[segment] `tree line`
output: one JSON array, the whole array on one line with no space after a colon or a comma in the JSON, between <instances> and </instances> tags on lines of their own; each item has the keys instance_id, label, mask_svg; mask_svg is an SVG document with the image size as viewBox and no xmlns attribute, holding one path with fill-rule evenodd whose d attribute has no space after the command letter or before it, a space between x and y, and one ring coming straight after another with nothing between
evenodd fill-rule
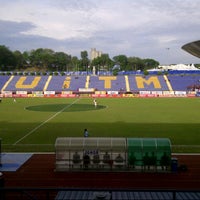
<instances>
[{"instance_id":1,"label":"tree line","mask_svg":"<svg viewBox=\"0 0 200 200\"><path fill-rule=\"evenodd\" d=\"M85 50L80 52L80 59L76 56L69 55L63 52L56 52L51 49L45 48L40 48L33 50L21 52L18 50L12 51L7 47L3 45L0 45L0 71L25 71L28 69L32 68L39 71L91 71L94 65L97 71L101 70L106 71L116 70L125 71L134 71L139 70L144 71L151 68L155 68L159 66L159 62L155 60L150 58L144 59L137 57L128 57L125 55L119 55L115 56L111 59L108 54L103 54L99 57L96 58L91 61L89 58L88 52Z\"/></svg>"}]
</instances>

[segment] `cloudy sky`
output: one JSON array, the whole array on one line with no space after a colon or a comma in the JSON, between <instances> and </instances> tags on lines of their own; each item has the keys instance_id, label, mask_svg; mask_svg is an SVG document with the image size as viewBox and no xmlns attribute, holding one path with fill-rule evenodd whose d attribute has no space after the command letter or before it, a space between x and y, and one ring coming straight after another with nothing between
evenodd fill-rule
<instances>
[{"instance_id":1,"label":"cloudy sky","mask_svg":"<svg viewBox=\"0 0 200 200\"><path fill-rule=\"evenodd\" d=\"M183 45L191 41L200 40L200 0L31 0L0 0L0 45L5 45L11 50L20 50L21 52L39 48L49 48L55 51L62 51L73 56L78 56L80 59L80 52L86 50L89 54L92 47L104 53L108 53L110 57L123 54L129 57L133 56L143 58L152 58L160 62L160 64L181 64L200 63L200 59L193 56L181 49Z\"/></svg>"}]
</instances>

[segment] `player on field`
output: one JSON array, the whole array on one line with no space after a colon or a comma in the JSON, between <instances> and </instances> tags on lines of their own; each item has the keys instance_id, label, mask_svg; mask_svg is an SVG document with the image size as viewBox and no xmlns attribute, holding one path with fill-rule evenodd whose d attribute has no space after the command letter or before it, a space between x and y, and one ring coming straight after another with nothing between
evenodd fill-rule
<instances>
[{"instance_id":1,"label":"player on field","mask_svg":"<svg viewBox=\"0 0 200 200\"><path fill-rule=\"evenodd\" d=\"M97 107L97 102L95 98L93 101L95 108Z\"/></svg>"}]
</instances>

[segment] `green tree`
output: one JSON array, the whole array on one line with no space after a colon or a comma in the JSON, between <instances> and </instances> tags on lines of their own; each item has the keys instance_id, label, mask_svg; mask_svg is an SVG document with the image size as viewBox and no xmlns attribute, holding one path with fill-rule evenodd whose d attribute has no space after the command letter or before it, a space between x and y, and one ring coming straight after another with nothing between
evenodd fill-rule
<instances>
[{"instance_id":1,"label":"green tree","mask_svg":"<svg viewBox=\"0 0 200 200\"><path fill-rule=\"evenodd\" d=\"M96 58L92 60L91 65L91 66L95 66L98 72L100 70L109 71L110 69L114 64L114 62L110 59L108 54L102 54L101 56Z\"/></svg>"},{"instance_id":2,"label":"green tree","mask_svg":"<svg viewBox=\"0 0 200 200\"><path fill-rule=\"evenodd\" d=\"M200 64L194 64L195 67L199 69L200 69Z\"/></svg>"},{"instance_id":3,"label":"green tree","mask_svg":"<svg viewBox=\"0 0 200 200\"><path fill-rule=\"evenodd\" d=\"M57 52L55 53L54 54L54 68L55 66L57 70L60 71L68 71L68 67L71 61L71 56L63 52Z\"/></svg>"},{"instance_id":4,"label":"green tree","mask_svg":"<svg viewBox=\"0 0 200 200\"><path fill-rule=\"evenodd\" d=\"M81 68L79 69L86 71L88 70L89 62L90 64L88 57L88 52L86 51L81 51Z\"/></svg>"},{"instance_id":5,"label":"green tree","mask_svg":"<svg viewBox=\"0 0 200 200\"><path fill-rule=\"evenodd\" d=\"M88 58L88 52L85 50L80 52L81 60L74 56L69 55L63 52L54 52L53 50L45 48L39 48L35 50L27 51L23 52L23 54L17 50L13 52L9 50L6 46L0 44L0 70L5 71L9 71L17 69L19 70L28 68L29 67L34 67L38 68L44 72L48 70L53 71L72 71L70 70L79 71L83 70L88 72L90 65L91 67L95 66L97 71L99 70L108 71L115 65L120 65L120 70L131 71L141 70L142 71L147 70L151 68L158 68L159 62L155 60L150 58L142 59L138 57L128 57L125 55L118 55L113 57L113 60L109 58L109 54L103 54L99 57L95 58L90 64L90 60ZM198 68L200 65L196 64Z\"/></svg>"},{"instance_id":6,"label":"green tree","mask_svg":"<svg viewBox=\"0 0 200 200\"><path fill-rule=\"evenodd\" d=\"M50 49L46 49L40 48L39 49L33 50L30 52L30 57L29 55L31 65L34 67L37 67L41 69L46 69L53 63L54 59L54 51Z\"/></svg>"},{"instance_id":7,"label":"green tree","mask_svg":"<svg viewBox=\"0 0 200 200\"><path fill-rule=\"evenodd\" d=\"M71 59L71 64L73 72L74 71L79 71L80 65L80 61L77 56L73 56Z\"/></svg>"},{"instance_id":8,"label":"green tree","mask_svg":"<svg viewBox=\"0 0 200 200\"><path fill-rule=\"evenodd\" d=\"M126 70L128 62L127 57L126 55L117 55L119 56L114 56L113 59L115 63L116 64L120 65L121 70Z\"/></svg>"},{"instance_id":9,"label":"green tree","mask_svg":"<svg viewBox=\"0 0 200 200\"><path fill-rule=\"evenodd\" d=\"M139 70L143 71L145 67L145 65L142 59L138 57L129 57L128 59L127 70L134 71Z\"/></svg>"},{"instance_id":10,"label":"green tree","mask_svg":"<svg viewBox=\"0 0 200 200\"><path fill-rule=\"evenodd\" d=\"M159 66L159 62L149 58L142 60L144 61L145 69L147 70L148 69L157 68Z\"/></svg>"},{"instance_id":11,"label":"green tree","mask_svg":"<svg viewBox=\"0 0 200 200\"><path fill-rule=\"evenodd\" d=\"M159 62L149 58L145 59L142 59L138 57L128 57L128 61L127 70L133 71L140 70L142 71L147 70L149 69L158 67L159 63Z\"/></svg>"},{"instance_id":12,"label":"green tree","mask_svg":"<svg viewBox=\"0 0 200 200\"><path fill-rule=\"evenodd\" d=\"M23 58L24 62L22 68L28 68L29 67L31 63L30 56L30 51L24 51L22 55L23 55Z\"/></svg>"},{"instance_id":13,"label":"green tree","mask_svg":"<svg viewBox=\"0 0 200 200\"><path fill-rule=\"evenodd\" d=\"M127 61L128 59L127 70L128 71L136 71L137 70L138 58L136 57L128 57Z\"/></svg>"},{"instance_id":14,"label":"green tree","mask_svg":"<svg viewBox=\"0 0 200 200\"><path fill-rule=\"evenodd\" d=\"M23 54L19 51L14 51L13 53L15 57L16 63L16 68L19 69L23 68L24 62L24 58Z\"/></svg>"},{"instance_id":15,"label":"green tree","mask_svg":"<svg viewBox=\"0 0 200 200\"><path fill-rule=\"evenodd\" d=\"M12 51L8 50L10 49L3 45L0 45L0 70L5 71L14 70L16 66L16 59Z\"/></svg>"}]
</instances>

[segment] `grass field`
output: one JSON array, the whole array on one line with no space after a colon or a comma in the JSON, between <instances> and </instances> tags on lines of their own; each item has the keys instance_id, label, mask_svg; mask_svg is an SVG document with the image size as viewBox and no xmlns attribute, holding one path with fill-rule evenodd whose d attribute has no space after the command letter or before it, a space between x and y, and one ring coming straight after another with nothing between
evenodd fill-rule
<instances>
[{"instance_id":1,"label":"grass field","mask_svg":"<svg viewBox=\"0 0 200 200\"><path fill-rule=\"evenodd\" d=\"M90 137L165 137L170 138L173 146L173 152L200 152L200 98L101 98L97 99L99 107L95 109L92 98L19 98L16 103L10 98L5 98L0 104L0 137L2 140L2 151L7 152L14 151L19 152L26 151L31 152L54 151L54 144L57 137L82 137L85 127L89 130Z\"/></svg>"}]
</instances>

